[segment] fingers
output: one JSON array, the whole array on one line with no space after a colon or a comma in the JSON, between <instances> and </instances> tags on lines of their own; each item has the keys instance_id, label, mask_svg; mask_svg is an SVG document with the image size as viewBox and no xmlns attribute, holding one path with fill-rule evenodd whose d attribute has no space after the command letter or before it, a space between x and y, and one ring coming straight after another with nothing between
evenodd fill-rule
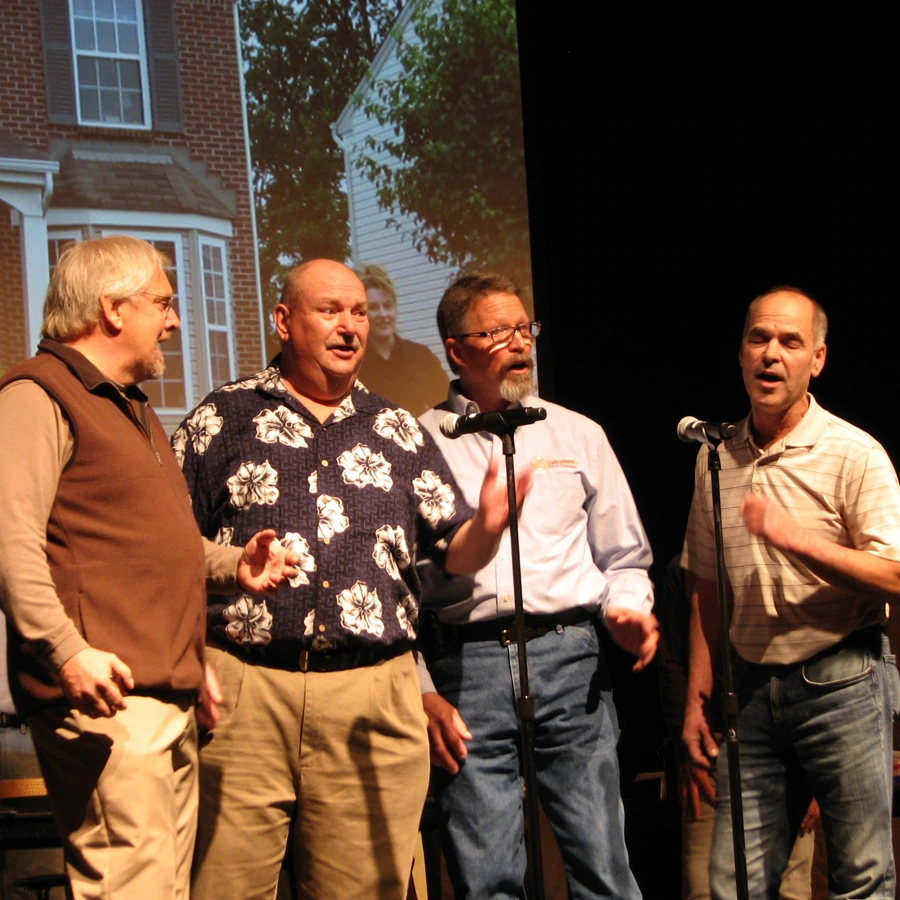
<instances>
[{"instance_id":1,"label":"fingers","mask_svg":"<svg viewBox=\"0 0 900 900\"><path fill-rule=\"evenodd\" d=\"M130 668L114 654L88 647L80 651L68 659L58 671L58 681L67 699L75 709L94 718L114 716L118 710L126 708L125 694L135 686Z\"/></svg>"},{"instance_id":2,"label":"fingers","mask_svg":"<svg viewBox=\"0 0 900 900\"><path fill-rule=\"evenodd\" d=\"M428 717L428 730L432 764L439 766L452 775L457 774L468 753L465 741L471 740L472 736L457 709L435 692L427 692L422 695L424 709Z\"/></svg>"}]
</instances>

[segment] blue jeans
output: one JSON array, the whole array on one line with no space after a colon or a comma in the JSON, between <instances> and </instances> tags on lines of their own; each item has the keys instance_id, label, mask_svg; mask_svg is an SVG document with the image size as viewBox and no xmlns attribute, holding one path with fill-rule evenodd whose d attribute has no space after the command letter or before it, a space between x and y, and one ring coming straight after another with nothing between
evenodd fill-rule
<instances>
[{"instance_id":1,"label":"blue jeans","mask_svg":"<svg viewBox=\"0 0 900 900\"><path fill-rule=\"evenodd\" d=\"M530 689L535 701L535 753L540 799L559 845L566 868L572 899L610 897L622 900L641 898L628 864L616 750L618 723L594 626L587 622L554 631L527 642ZM525 898L523 885L526 865L523 817L523 782L520 774L519 733L515 702L519 694L519 671L515 645L505 648L496 641L463 643L459 652L435 662L430 669L439 694L456 706L473 735L467 759L456 777L442 773L437 787L445 847L458 898Z\"/></svg>"},{"instance_id":2,"label":"blue jeans","mask_svg":"<svg viewBox=\"0 0 900 900\"><path fill-rule=\"evenodd\" d=\"M739 675L739 749L749 894L750 898L778 898L780 878L798 828L812 795L819 801L829 867L829 898L893 898L895 878L891 841L892 741L891 716L894 705L897 671L885 640L876 629L865 629L831 650L793 667L748 666ZM723 743L718 760L718 797L711 863L712 894L716 900L728 900L736 896L727 752Z\"/></svg>"}]
</instances>

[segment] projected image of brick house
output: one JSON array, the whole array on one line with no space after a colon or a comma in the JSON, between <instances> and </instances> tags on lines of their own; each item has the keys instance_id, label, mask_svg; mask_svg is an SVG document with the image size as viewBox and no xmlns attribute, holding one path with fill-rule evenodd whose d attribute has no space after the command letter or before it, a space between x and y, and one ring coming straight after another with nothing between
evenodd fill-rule
<instances>
[{"instance_id":1,"label":"projected image of brick house","mask_svg":"<svg viewBox=\"0 0 900 900\"><path fill-rule=\"evenodd\" d=\"M143 386L169 429L212 387L260 368L264 361L264 319L261 306L235 0L3 0L0 6L0 156L0 260L4 274L0 303L5 328L0 331L0 371L33 354L38 340L43 300L52 267L66 243L113 233L126 233L151 241L172 259L171 277L182 322L180 335L166 344L167 369L164 379Z\"/></svg>"}]
</instances>

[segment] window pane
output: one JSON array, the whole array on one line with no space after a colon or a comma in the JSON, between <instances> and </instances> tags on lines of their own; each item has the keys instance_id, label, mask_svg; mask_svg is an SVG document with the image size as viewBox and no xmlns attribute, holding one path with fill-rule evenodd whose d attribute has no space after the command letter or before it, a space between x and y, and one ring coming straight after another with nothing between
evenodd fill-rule
<instances>
[{"instance_id":1,"label":"window pane","mask_svg":"<svg viewBox=\"0 0 900 900\"><path fill-rule=\"evenodd\" d=\"M76 18L74 21L74 27L75 45L78 50L91 51L95 49L95 38L93 24L91 20Z\"/></svg>"},{"instance_id":2,"label":"window pane","mask_svg":"<svg viewBox=\"0 0 900 900\"><path fill-rule=\"evenodd\" d=\"M120 24L117 29L118 37L118 48L121 53L137 55L139 51L138 47L137 26L130 24Z\"/></svg>"},{"instance_id":3,"label":"window pane","mask_svg":"<svg viewBox=\"0 0 900 900\"><path fill-rule=\"evenodd\" d=\"M113 0L95 0L95 14L97 18L105 18L110 19L114 18L114 9Z\"/></svg>"},{"instance_id":4,"label":"window pane","mask_svg":"<svg viewBox=\"0 0 900 900\"><path fill-rule=\"evenodd\" d=\"M143 111L140 92L130 91L126 91L121 94L123 121L129 124L143 124Z\"/></svg>"},{"instance_id":5,"label":"window pane","mask_svg":"<svg viewBox=\"0 0 900 900\"><path fill-rule=\"evenodd\" d=\"M93 5L92 0L74 0L74 14L77 16L82 16L93 17Z\"/></svg>"},{"instance_id":6,"label":"window pane","mask_svg":"<svg viewBox=\"0 0 900 900\"><path fill-rule=\"evenodd\" d=\"M114 22L98 21L96 25L98 52L107 53L113 54L117 52L116 30Z\"/></svg>"},{"instance_id":7,"label":"window pane","mask_svg":"<svg viewBox=\"0 0 900 900\"><path fill-rule=\"evenodd\" d=\"M83 120L90 121L100 121L99 95L96 89L89 87L79 89L81 115Z\"/></svg>"},{"instance_id":8,"label":"window pane","mask_svg":"<svg viewBox=\"0 0 900 900\"><path fill-rule=\"evenodd\" d=\"M118 65L118 70L121 87L127 90L140 90L140 73L138 64L136 62L124 61L120 61Z\"/></svg>"},{"instance_id":9,"label":"window pane","mask_svg":"<svg viewBox=\"0 0 900 900\"><path fill-rule=\"evenodd\" d=\"M134 0L116 0L115 4L117 20L121 22L136 22L136 8Z\"/></svg>"},{"instance_id":10,"label":"window pane","mask_svg":"<svg viewBox=\"0 0 900 900\"><path fill-rule=\"evenodd\" d=\"M212 384L216 387L231 380L228 347L228 336L225 332L214 331L209 333L210 364Z\"/></svg>"},{"instance_id":11,"label":"window pane","mask_svg":"<svg viewBox=\"0 0 900 900\"><path fill-rule=\"evenodd\" d=\"M97 59L97 67L100 86L106 88L118 88L119 84L118 75L118 68L115 60L107 59Z\"/></svg>"},{"instance_id":12,"label":"window pane","mask_svg":"<svg viewBox=\"0 0 900 900\"><path fill-rule=\"evenodd\" d=\"M87 59L82 57L78 59L78 79L81 87L93 87L97 85L96 62L92 59Z\"/></svg>"},{"instance_id":13,"label":"window pane","mask_svg":"<svg viewBox=\"0 0 900 900\"><path fill-rule=\"evenodd\" d=\"M122 115L120 101L120 94L116 91L104 89L100 91L101 99L101 117L104 122L122 122Z\"/></svg>"}]
</instances>

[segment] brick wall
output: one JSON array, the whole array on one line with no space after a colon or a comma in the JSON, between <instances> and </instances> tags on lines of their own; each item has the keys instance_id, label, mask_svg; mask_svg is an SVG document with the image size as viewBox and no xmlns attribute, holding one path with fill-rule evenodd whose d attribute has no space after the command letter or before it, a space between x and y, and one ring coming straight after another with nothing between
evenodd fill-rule
<instances>
[{"instance_id":1,"label":"brick wall","mask_svg":"<svg viewBox=\"0 0 900 900\"><path fill-rule=\"evenodd\" d=\"M0 284L0 316L3 324L0 330L0 374L25 357L27 344L25 306L22 287L22 279L17 275L21 270L21 259L19 229L11 227L10 220L11 208L0 200L0 269L4 274Z\"/></svg>"}]
</instances>

